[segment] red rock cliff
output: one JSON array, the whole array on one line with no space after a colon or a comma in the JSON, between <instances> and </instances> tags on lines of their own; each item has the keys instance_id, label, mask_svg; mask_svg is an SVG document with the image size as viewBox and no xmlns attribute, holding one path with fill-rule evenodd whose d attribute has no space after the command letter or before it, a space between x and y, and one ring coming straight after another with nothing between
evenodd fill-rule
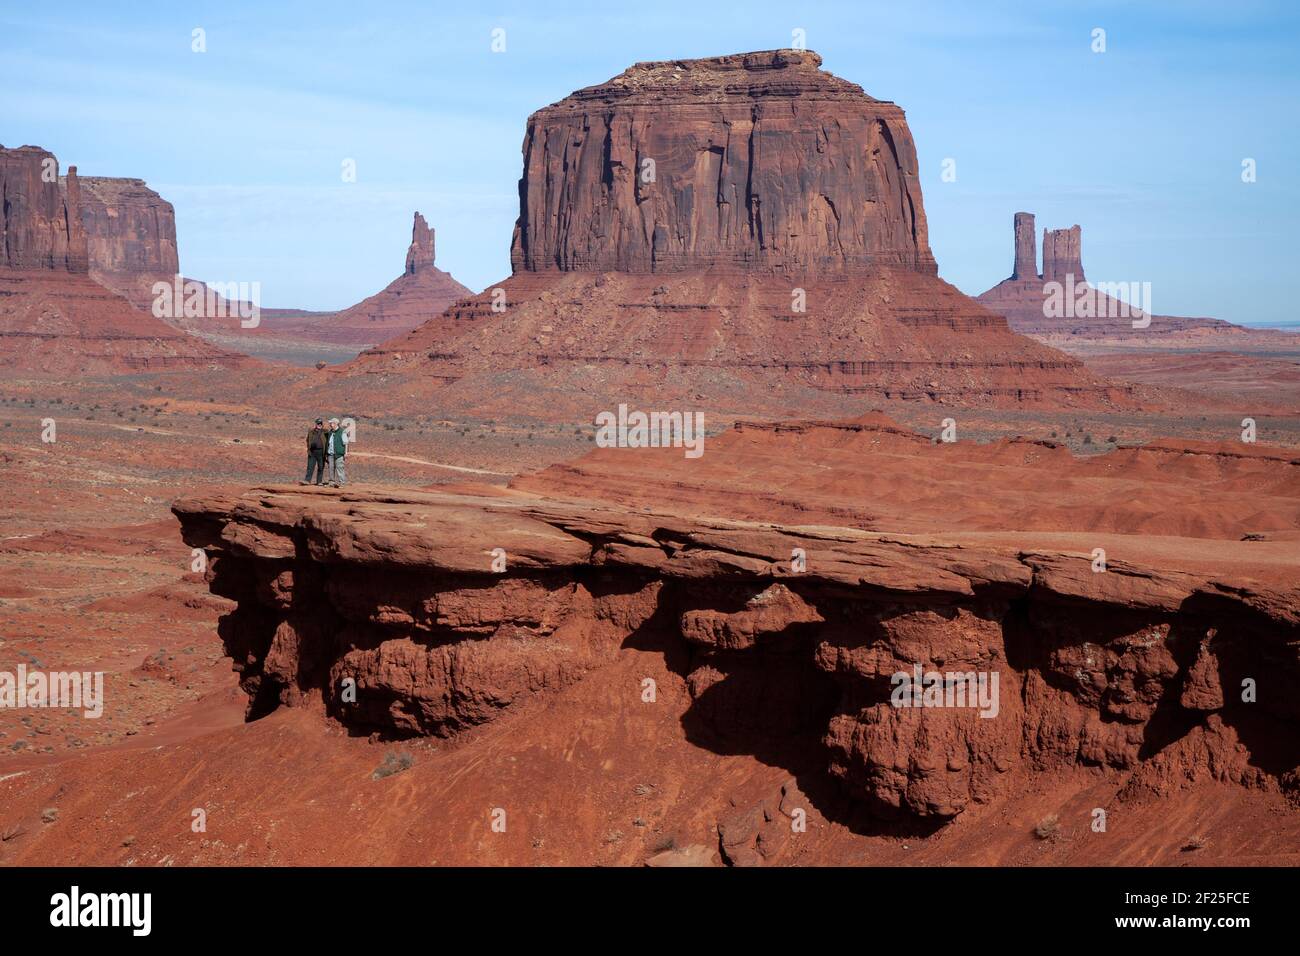
<instances>
[{"instance_id":1,"label":"red rock cliff","mask_svg":"<svg viewBox=\"0 0 1300 956\"><path fill-rule=\"evenodd\" d=\"M1081 258L1081 226L1075 225L1067 229L1044 230L1043 249L1043 266L1042 277L1044 281L1052 281L1065 282L1067 275L1073 275L1075 283L1081 283L1085 281Z\"/></svg>"},{"instance_id":2,"label":"red rock cliff","mask_svg":"<svg viewBox=\"0 0 1300 956\"><path fill-rule=\"evenodd\" d=\"M75 167L69 168L67 192L60 188L57 159L48 151L31 145L9 150L0 145L0 213L3 229L3 246L0 250L0 266L18 270L41 270L50 269L78 272L87 272L86 240L77 206L79 191Z\"/></svg>"},{"instance_id":3,"label":"red rock cliff","mask_svg":"<svg viewBox=\"0 0 1300 956\"><path fill-rule=\"evenodd\" d=\"M514 270L674 272L706 268L741 271L832 272L893 265L934 275L936 266L928 244L914 145L901 108L866 95L860 87L820 70L821 57L809 51L781 50L703 59L639 63L606 83L579 91L531 116L525 136L520 214L511 251Z\"/></svg>"},{"instance_id":4,"label":"red rock cliff","mask_svg":"<svg viewBox=\"0 0 1300 956\"><path fill-rule=\"evenodd\" d=\"M95 281L130 301L137 308L150 311L153 301L152 286L157 280L171 283L179 271L176 223L172 205L138 178L80 177L79 198L72 200L73 183L71 176L59 182L66 198L80 210L79 220L84 233L90 274Z\"/></svg>"},{"instance_id":5,"label":"red rock cliff","mask_svg":"<svg viewBox=\"0 0 1300 956\"><path fill-rule=\"evenodd\" d=\"M1099 380L1075 360L1011 332L1004 320L938 278L927 237L914 148L902 111L819 69L820 58L805 51L768 51L707 59L638 64L604 84L579 91L529 118L510 277L367 351L338 372L358 403L454 401L480 414L500 403L501 413L585 418L632 398L704 408L721 417L806 411L835 394L836 412L860 410L862 397L975 405L1018 404L1106 407L1131 405L1130 389ZM508 371L512 388L501 389L499 378Z\"/></svg>"},{"instance_id":6,"label":"red rock cliff","mask_svg":"<svg viewBox=\"0 0 1300 956\"><path fill-rule=\"evenodd\" d=\"M179 272L175 215L172 204L148 187L143 180L131 178L83 177L81 181L81 220L85 227L91 268L95 271L173 276Z\"/></svg>"}]
</instances>

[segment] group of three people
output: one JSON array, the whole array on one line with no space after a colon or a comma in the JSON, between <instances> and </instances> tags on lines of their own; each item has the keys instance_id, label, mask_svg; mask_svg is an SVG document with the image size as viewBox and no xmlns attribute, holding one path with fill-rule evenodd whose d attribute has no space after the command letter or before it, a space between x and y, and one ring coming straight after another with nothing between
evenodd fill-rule
<instances>
[{"instance_id":1,"label":"group of three people","mask_svg":"<svg viewBox=\"0 0 1300 956\"><path fill-rule=\"evenodd\" d=\"M346 428L341 427L339 419L331 418L327 423L318 417L307 435L308 461L306 475L302 484L327 484L333 487L340 487L346 483L345 459L350 439Z\"/></svg>"}]
</instances>

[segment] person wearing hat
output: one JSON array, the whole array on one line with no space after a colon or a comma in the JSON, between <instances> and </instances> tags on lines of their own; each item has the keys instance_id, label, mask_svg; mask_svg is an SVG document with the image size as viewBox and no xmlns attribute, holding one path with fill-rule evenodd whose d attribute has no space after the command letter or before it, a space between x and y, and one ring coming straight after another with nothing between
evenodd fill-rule
<instances>
[{"instance_id":1,"label":"person wearing hat","mask_svg":"<svg viewBox=\"0 0 1300 956\"><path fill-rule=\"evenodd\" d=\"M324 482L325 454L329 437L324 428L324 424L322 418L317 418L307 435L308 464L305 477L301 484L320 484ZM313 473L315 477L313 482Z\"/></svg>"},{"instance_id":2,"label":"person wearing hat","mask_svg":"<svg viewBox=\"0 0 1300 956\"><path fill-rule=\"evenodd\" d=\"M345 457L349 440L346 428L341 427L340 420L336 418L331 418L328 423L327 434L327 466L326 470L327 480L333 487L340 487L346 483Z\"/></svg>"}]
</instances>

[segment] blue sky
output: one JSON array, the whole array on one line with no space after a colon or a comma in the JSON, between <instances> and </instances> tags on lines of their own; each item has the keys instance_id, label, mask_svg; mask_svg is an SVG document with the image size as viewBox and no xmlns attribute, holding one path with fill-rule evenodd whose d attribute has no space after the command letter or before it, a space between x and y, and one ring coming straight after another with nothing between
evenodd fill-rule
<instances>
[{"instance_id":1,"label":"blue sky","mask_svg":"<svg viewBox=\"0 0 1300 956\"><path fill-rule=\"evenodd\" d=\"M1152 282L1155 311L1260 323L1290 322L1300 173L1300 5L1279 2L1025 3L938 2L568 4L327 3L98 3L21 4L7 0L0 7L0 144L44 146L83 174L142 177L176 206L182 267L188 275L212 280L261 282L263 306L340 309L380 289L402 271L412 212L419 208L437 230L438 264L476 290L507 275L524 125L528 114L578 88L608 79L633 62L787 47L800 27L829 70L905 108L917 144L932 246L944 277L974 295L1010 274L1011 218L1018 209L1037 213L1039 228L1083 225L1084 264L1091 279ZM506 30L506 52L491 52L491 30ZM1258 181L1241 182L1241 162L1256 160ZM191 52L191 33L206 30L207 53ZM344 159L356 160L357 182L342 182ZM1106 31L1106 53L1090 49L1098 26ZM956 182L941 181L947 158L956 160Z\"/></svg>"}]
</instances>

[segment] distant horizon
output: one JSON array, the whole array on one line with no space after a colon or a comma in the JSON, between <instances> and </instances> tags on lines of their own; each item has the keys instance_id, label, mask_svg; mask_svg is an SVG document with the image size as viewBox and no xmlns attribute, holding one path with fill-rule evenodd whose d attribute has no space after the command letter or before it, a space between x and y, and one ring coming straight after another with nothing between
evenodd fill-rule
<instances>
[{"instance_id":1,"label":"distant horizon","mask_svg":"<svg viewBox=\"0 0 1300 956\"><path fill-rule=\"evenodd\" d=\"M1104 2L1056 10L929 0L904 11L845 3L802 11L762 2L736 12L663 3L654 27L617 11L507 4L494 17L401 4L359 11L349 5L293 3L272 11L242 2L181 10L147 1L129 11L139 28L123 29L114 13L81 1L27 16L17 9L0 14L0 143L43 146L82 175L140 178L175 206L182 274L207 281L259 281L263 307L336 313L375 293L402 274L412 215L419 210L437 232L437 267L476 291L508 277L524 124L531 112L642 61L681 59L789 47L799 29L828 71L904 108L916 143L930 240L942 278L975 296L1011 275L1013 213L1034 212L1038 229L1083 226L1083 265L1091 280L1151 282L1157 314L1211 317L1253 327L1298 328L1289 288L1291 236L1300 206L1296 176L1300 144L1291 119L1300 79L1294 57L1300 14L1282 3L1244 2L1232 6L1156 4L1137 10ZM505 30L505 52L491 52L493 29ZM344 182L339 169L355 161L356 182ZM1253 160L1257 181L1243 182L1244 161ZM194 52L193 30L202 29L205 52ZM1105 52L1094 52L1097 29L1105 30Z\"/></svg>"}]
</instances>

